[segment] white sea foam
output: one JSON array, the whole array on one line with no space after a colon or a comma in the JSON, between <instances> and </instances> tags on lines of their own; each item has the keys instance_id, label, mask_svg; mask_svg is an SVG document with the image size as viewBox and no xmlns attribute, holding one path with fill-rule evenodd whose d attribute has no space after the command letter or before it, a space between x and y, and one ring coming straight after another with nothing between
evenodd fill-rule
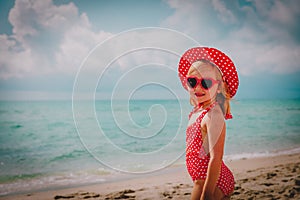
<instances>
[{"instance_id":1,"label":"white sea foam","mask_svg":"<svg viewBox=\"0 0 300 200\"><path fill-rule=\"evenodd\" d=\"M52 175L46 175L38 177L27 179L19 179L15 181L11 182L3 183L0 184L0 196L18 193L23 193L35 191L39 191L47 189L73 186L97 183L102 183L106 181L106 177L102 174L107 174L109 177L107 170L106 172L88 171L82 171L80 172L73 172L63 173Z\"/></svg>"},{"instance_id":2,"label":"white sea foam","mask_svg":"<svg viewBox=\"0 0 300 200\"><path fill-rule=\"evenodd\" d=\"M249 159L254 158L275 157L273 156L287 155L300 153L300 147L296 147L296 148L280 150L270 151L259 152L247 153L238 154L226 155L224 156L224 160L228 161L231 160Z\"/></svg>"}]
</instances>

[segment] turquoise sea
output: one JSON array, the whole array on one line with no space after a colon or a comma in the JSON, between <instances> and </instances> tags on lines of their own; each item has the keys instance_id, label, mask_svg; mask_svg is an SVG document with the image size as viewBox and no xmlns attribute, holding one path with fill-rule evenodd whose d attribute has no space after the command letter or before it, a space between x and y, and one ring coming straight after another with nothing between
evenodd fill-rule
<instances>
[{"instance_id":1,"label":"turquoise sea","mask_svg":"<svg viewBox=\"0 0 300 200\"><path fill-rule=\"evenodd\" d=\"M49 188L66 187L81 184L99 183L113 180L123 174L134 174L147 173L159 170L173 164L184 164L185 134L188 113L192 109L187 100L138 100L120 101L98 101L91 103L87 101L82 101L74 106L71 101L26 101L0 102L0 195L4 195L35 190L41 190ZM232 105L233 120L228 120L225 150L225 159L237 159L245 157L253 157L294 152L300 152L300 100L233 100ZM94 112L86 112L92 107Z\"/></svg>"}]
</instances>

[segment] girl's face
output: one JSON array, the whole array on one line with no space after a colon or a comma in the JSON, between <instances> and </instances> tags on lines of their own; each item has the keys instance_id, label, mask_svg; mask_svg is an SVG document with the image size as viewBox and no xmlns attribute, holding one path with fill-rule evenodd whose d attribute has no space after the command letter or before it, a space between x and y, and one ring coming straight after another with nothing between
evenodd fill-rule
<instances>
[{"instance_id":1,"label":"girl's face","mask_svg":"<svg viewBox=\"0 0 300 200\"><path fill-rule=\"evenodd\" d=\"M200 82L198 82L194 88L188 87L189 91L192 101L198 105L199 104L203 104L211 102L216 97L218 89L219 83L216 82L212 84L211 88L206 89L202 86ZM213 69L213 66L210 65L205 63L197 67L191 67L190 72L187 76L188 77L195 77L199 79L197 80L206 79L217 80L216 70Z\"/></svg>"}]
</instances>

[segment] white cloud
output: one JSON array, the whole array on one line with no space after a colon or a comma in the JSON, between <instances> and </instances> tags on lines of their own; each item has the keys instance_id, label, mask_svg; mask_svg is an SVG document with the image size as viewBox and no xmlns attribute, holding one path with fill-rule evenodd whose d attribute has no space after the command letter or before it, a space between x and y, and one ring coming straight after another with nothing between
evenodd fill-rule
<instances>
[{"instance_id":1,"label":"white cloud","mask_svg":"<svg viewBox=\"0 0 300 200\"><path fill-rule=\"evenodd\" d=\"M207 5L212 3L208 0L203 0L201 1L197 0L193 0L185 1L183 4L181 0L168 0L167 2L171 8L172 8L176 11L174 13L162 22L162 26L177 30L185 33L190 35L201 43L210 41L218 35L217 30L213 28L212 22L208 20L211 12L212 14L214 10L211 6L208 10Z\"/></svg>"},{"instance_id":2,"label":"white cloud","mask_svg":"<svg viewBox=\"0 0 300 200\"><path fill-rule=\"evenodd\" d=\"M102 31L97 32L93 31L87 15L84 13L80 14L76 6L72 3L57 6L50 0L41 1L21 0L16 0L14 5L9 14L9 21L13 27L13 35L0 35L0 78L5 79L12 77L17 77L24 76L28 74L37 74L61 72L68 73L75 73L83 59L94 46L113 34Z\"/></svg>"},{"instance_id":3,"label":"white cloud","mask_svg":"<svg viewBox=\"0 0 300 200\"><path fill-rule=\"evenodd\" d=\"M211 1L204 0L200 1L189 0L182 4L177 1L169 1L168 4L175 9L174 14L165 20L162 24L168 27L183 31L195 38L203 45L217 47L229 54L237 66L240 73L244 75L248 75L256 73L265 73L265 72L285 74L294 72L300 70L300 56L299 34L294 33L299 29L298 20L300 16L300 5L297 0L281 1L261 1L257 0L249 1L250 5L240 5L236 2L231 2L230 7L223 2L217 0Z\"/></svg>"},{"instance_id":4,"label":"white cloud","mask_svg":"<svg viewBox=\"0 0 300 200\"><path fill-rule=\"evenodd\" d=\"M57 62L57 66L58 66L60 70L64 71L66 70L70 71L74 71L74 68L78 69L78 67L86 56L87 56L89 51L97 44L112 35L103 31L98 32L94 32L87 28L79 25L75 25L66 31L64 36L59 46L59 51L55 54L55 58Z\"/></svg>"},{"instance_id":5,"label":"white cloud","mask_svg":"<svg viewBox=\"0 0 300 200\"><path fill-rule=\"evenodd\" d=\"M75 5L72 3L66 5L58 6L53 5L51 0L40 1L24 0L17 0L14 6L11 10L9 14L9 20L13 27L13 32L17 39L22 42L26 42L27 38L25 37L33 36L37 36L42 29L55 31L64 30L68 28L78 21L79 18L78 11Z\"/></svg>"},{"instance_id":6,"label":"white cloud","mask_svg":"<svg viewBox=\"0 0 300 200\"><path fill-rule=\"evenodd\" d=\"M15 4L9 14L9 20L13 27L13 35L1 35L0 54L0 69L1 71L0 78L5 79L12 77L21 77L30 74L69 73L75 75L81 64L91 50L98 44L114 34L103 31L94 31L86 13L79 13L78 8L72 3L61 5L54 5L51 0L42 1L16 0ZM131 31L133 32L121 40L117 39L118 42L109 44L104 53L89 59L89 72L98 73L97 68L105 67L105 63L106 57L117 54L128 49L140 48L149 45L153 45L153 41L156 41L158 45L166 44L166 49L177 49L188 44L177 44L173 41L180 41L174 36L170 35L163 38L158 29L155 33L145 31L142 33ZM160 56L164 53L150 51L142 52L131 55L118 60L117 65L124 70L150 61L162 64L170 64L170 57L174 55L164 56ZM149 41L146 41L147 35L149 36Z\"/></svg>"},{"instance_id":7,"label":"white cloud","mask_svg":"<svg viewBox=\"0 0 300 200\"><path fill-rule=\"evenodd\" d=\"M226 6L223 1L217 0L212 0L212 4L214 9L220 14L218 15L221 21L223 21L225 23L235 23L237 20L235 16L233 14Z\"/></svg>"},{"instance_id":8,"label":"white cloud","mask_svg":"<svg viewBox=\"0 0 300 200\"><path fill-rule=\"evenodd\" d=\"M29 58L32 56L30 49L25 49L18 47L17 42L14 38L6 35L0 35L0 78L2 78L6 79L10 77L19 77L23 75L21 74L28 73L32 70L31 66L33 65L33 61Z\"/></svg>"},{"instance_id":9,"label":"white cloud","mask_svg":"<svg viewBox=\"0 0 300 200\"><path fill-rule=\"evenodd\" d=\"M183 3L179 0L169 0L168 4L175 12L162 22L162 26L186 33L204 45L217 47L229 53L238 66L239 72L245 75L261 72L270 71L276 73L291 73L299 70L300 56L299 37L296 33L300 11L298 0L283 1L261 1L257 0L249 1L251 5L241 6L235 1L230 3L217 0L190 0ZM75 74L84 58L93 47L114 34L103 31L94 31L86 13L79 13L78 9L74 3L59 5L54 5L51 0L40 1L22 0L16 0L15 4L9 14L9 20L13 28L13 35L0 35L0 78L5 79L12 77L20 77L29 74L58 73L68 73ZM123 69L145 63L151 57L155 63L167 64L173 60L162 56L156 52L148 52L146 53L137 53L127 58L120 59L117 64ZM143 44L142 37L135 35L107 48L107 54L123 49L129 46ZM172 45L183 46L175 42L177 38L172 38ZM163 43L167 38L159 38L157 42ZM98 59L92 62L99 62Z\"/></svg>"}]
</instances>

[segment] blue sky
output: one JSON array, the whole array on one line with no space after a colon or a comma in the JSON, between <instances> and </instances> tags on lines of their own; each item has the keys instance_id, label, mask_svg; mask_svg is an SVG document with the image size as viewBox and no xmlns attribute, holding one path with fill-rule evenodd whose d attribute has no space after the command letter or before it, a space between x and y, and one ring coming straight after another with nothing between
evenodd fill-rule
<instances>
[{"instance_id":1,"label":"blue sky","mask_svg":"<svg viewBox=\"0 0 300 200\"><path fill-rule=\"evenodd\" d=\"M71 99L74 80L83 60L96 45L121 32L137 28L150 27L158 27L175 30L196 40L199 44L218 48L230 55L237 67L240 79L240 86L236 99L253 98L300 98L300 3L296 0L277 1L267 0L263 1L255 0L234 0L228 1L212 0L162 0L96 1L86 0L66 1L47 0L37 1L11 1L0 1L0 99L4 100ZM141 65L152 57L164 65L168 65L168 56L154 52L145 51L140 54L134 54L115 63L105 74L96 91L99 98L110 98L115 83L136 66ZM154 70L155 66L149 66L147 71L147 66L131 79L124 78L122 85L123 90L130 87L136 81L161 75L167 79L165 86L171 85L177 95L181 98L186 98L188 94L182 89L175 72L169 74L163 70ZM155 85L147 87L141 87L133 94L138 94L143 98L169 98L170 92L166 91L166 87L161 87ZM177 66L174 60L179 61L178 57L169 62L169 66L175 70ZM120 44L116 44L116 48L126 47L130 41L125 41ZM118 98L125 98L120 92ZM174 44L179 41L174 40Z\"/></svg>"}]
</instances>

